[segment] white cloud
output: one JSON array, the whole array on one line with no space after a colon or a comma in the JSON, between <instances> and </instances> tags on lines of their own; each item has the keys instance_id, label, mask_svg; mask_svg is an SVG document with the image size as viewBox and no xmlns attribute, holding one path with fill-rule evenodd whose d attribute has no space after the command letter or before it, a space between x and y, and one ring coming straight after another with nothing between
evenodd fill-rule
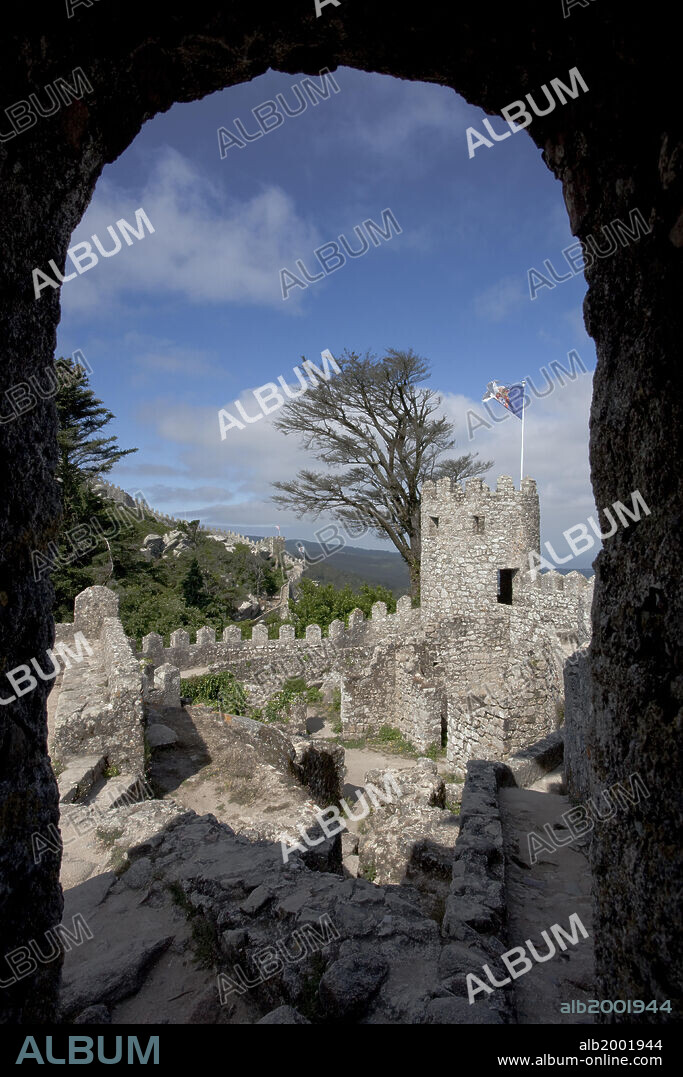
<instances>
[{"instance_id":1,"label":"white cloud","mask_svg":"<svg viewBox=\"0 0 683 1077\"><path fill-rule=\"evenodd\" d=\"M246 303L283 307L279 271L312 251L321 242L318 231L298 215L292 199L280 188L270 185L244 202L230 197L173 148L166 148L158 152L145 183L135 190L124 190L102 178L90 207L72 238L71 247L97 233L105 249L113 245L106 228L122 218L133 224L136 210L142 206L155 231L125 247L111 258L101 258L94 267L62 287L62 301L65 313L75 315L115 308L122 296L138 298L179 295L191 303Z\"/></svg>"},{"instance_id":2,"label":"white cloud","mask_svg":"<svg viewBox=\"0 0 683 1077\"><path fill-rule=\"evenodd\" d=\"M529 300L528 294L525 290L520 278L516 276L510 276L500 280L474 298L473 305L475 313L478 317L496 322L503 320L513 311L517 313Z\"/></svg>"},{"instance_id":3,"label":"white cloud","mask_svg":"<svg viewBox=\"0 0 683 1077\"><path fill-rule=\"evenodd\" d=\"M313 538L314 531L330 521L327 517L298 519L293 512L272 504L270 482L292 478L303 467L325 470L315 457L300 450L297 437L287 437L272 426L277 412L241 430L233 428L221 442L216 409L155 402L145 413L155 416L156 431L177 458L176 482L153 487L154 495L176 515L195 517L257 533L278 523L290 537ZM595 514L588 464L588 422L592 389L592 373L579 373L573 382L567 380L544 399L532 398L526 414L524 473L536 479L540 496L542 541L550 541L558 553L567 549L561 532ZM493 489L498 475L510 474L519 487L520 444L521 422L494 402L490 411L503 421L495 424L481 402L447 392L442 398L445 412L454 423L457 440L454 453L477 452L481 458L495 460L486 480ZM468 442L467 411L483 416L490 428L478 427ZM593 550L570 567L587 567L598 552L597 543ZM253 397L248 389L239 398L250 413L255 414ZM354 541L358 546L377 547L380 542L369 535ZM547 383L540 377L535 380L542 391Z\"/></svg>"},{"instance_id":4,"label":"white cloud","mask_svg":"<svg viewBox=\"0 0 683 1077\"><path fill-rule=\"evenodd\" d=\"M418 81L398 80L390 76L381 76L374 74L372 78L372 113L367 109L359 109L352 120L342 121L335 130L335 139L351 142L360 150L371 152L381 159L402 155L404 168L410 165L410 151L415 149L417 139L426 132L432 139L435 134L450 142L467 126L467 114L470 106L450 88ZM360 94L366 94L365 84L356 81L353 88ZM343 90L343 80L340 74L339 80Z\"/></svg>"}]
</instances>

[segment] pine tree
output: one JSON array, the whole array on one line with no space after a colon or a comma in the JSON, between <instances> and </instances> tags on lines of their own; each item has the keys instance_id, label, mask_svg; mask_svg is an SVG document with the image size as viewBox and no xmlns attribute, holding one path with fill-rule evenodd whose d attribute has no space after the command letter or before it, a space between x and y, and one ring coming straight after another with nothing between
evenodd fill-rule
<instances>
[{"instance_id":1,"label":"pine tree","mask_svg":"<svg viewBox=\"0 0 683 1077\"><path fill-rule=\"evenodd\" d=\"M341 371L329 380L320 380L284 405L273 425L286 435L299 434L303 448L317 455L329 470L319 472L304 468L293 480L272 484L280 493L273 495L273 502L294 510L299 517L324 513L356 528L360 522L378 536L390 539L409 567L412 597L419 596L421 545L421 489L424 482L447 476L457 481L486 473L493 462L479 460L474 452L455 457L446 456L455 444L452 423L442 411L442 400L434 390L421 386L430 373L429 363L413 352L390 348L381 359L367 352L363 358L347 349L336 362Z\"/></svg>"},{"instance_id":2,"label":"pine tree","mask_svg":"<svg viewBox=\"0 0 683 1077\"><path fill-rule=\"evenodd\" d=\"M180 586L186 605L202 609L208 600L208 596L205 590L203 577L197 559L193 557L186 574L181 581Z\"/></svg>"},{"instance_id":3,"label":"pine tree","mask_svg":"<svg viewBox=\"0 0 683 1077\"><path fill-rule=\"evenodd\" d=\"M80 522L100 514L102 510L101 500L91 491L91 482L97 475L107 474L120 459L139 450L118 448L116 436L103 437L97 435L115 416L94 394L88 383L88 373L71 359L59 358L56 364L62 376L56 398L58 417L58 439L59 461L56 480L61 484L63 512L62 531L66 531Z\"/></svg>"},{"instance_id":4,"label":"pine tree","mask_svg":"<svg viewBox=\"0 0 683 1077\"><path fill-rule=\"evenodd\" d=\"M103 531L110 532L111 520L107 514L107 504L92 490L92 481L97 475L107 473L121 459L138 449L118 449L116 436L103 437L97 435L114 417L88 385L88 372L71 358L60 358L55 363L58 387L55 398L58 417L58 444L59 458L56 477L60 485L63 511L58 546L58 557L53 565L51 576L55 592L55 613L58 618L68 618L72 610L75 595L94 582L95 577L91 568L94 553L105 551L105 540L93 540L99 548L94 550L92 542L74 538L80 525L86 525L85 534L98 535L92 521L101 521Z\"/></svg>"}]
</instances>

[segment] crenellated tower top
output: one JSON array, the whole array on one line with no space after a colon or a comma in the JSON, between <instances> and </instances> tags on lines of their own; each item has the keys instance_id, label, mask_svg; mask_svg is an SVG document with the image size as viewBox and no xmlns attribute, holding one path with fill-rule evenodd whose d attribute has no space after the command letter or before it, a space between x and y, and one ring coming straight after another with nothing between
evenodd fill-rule
<instances>
[{"instance_id":1,"label":"crenellated tower top","mask_svg":"<svg viewBox=\"0 0 683 1077\"><path fill-rule=\"evenodd\" d=\"M529 552L540 552L540 515L538 494L535 481L526 476L517 490L511 477L504 474L498 478L494 491L480 478L469 478L463 485L449 478L425 482L422 491L421 606L429 618L451 617L463 612L480 611L514 603L515 577L529 570Z\"/></svg>"}]
</instances>

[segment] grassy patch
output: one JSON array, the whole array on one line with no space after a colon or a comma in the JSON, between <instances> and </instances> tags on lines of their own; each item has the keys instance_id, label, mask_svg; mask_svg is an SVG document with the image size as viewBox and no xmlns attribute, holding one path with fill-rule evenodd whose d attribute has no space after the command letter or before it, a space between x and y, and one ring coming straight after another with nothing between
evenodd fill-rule
<instances>
[{"instance_id":1,"label":"grassy patch","mask_svg":"<svg viewBox=\"0 0 683 1077\"><path fill-rule=\"evenodd\" d=\"M238 715L246 715L248 708L248 695L243 683L237 680L232 672L227 671L219 673L212 673L185 679L181 679L181 696L189 699L194 703L203 703L218 708L227 713Z\"/></svg>"},{"instance_id":2,"label":"grassy patch","mask_svg":"<svg viewBox=\"0 0 683 1077\"><path fill-rule=\"evenodd\" d=\"M191 930L192 942L195 953L195 964L201 968L211 968L216 964L220 954L217 930L215 924L202 914L196 914L192 921Z\"/></svg>"},{"instance_id":3,"label":"grassy patch","mask_svg":"<svg viewBox=\"0 0 683 1077\"><path fill-rule=\"evenodd\" d=\"M110 830L106 830L102 828L96 828L96 836L101 843L107 847L113 846L123 834L123 828L115 828Z\"/></svg>"},{"instance_id":4,"label":"grassy patch","mask_svg":"<svg viewBox=\"0 0 683 1077\"><path fill-rule=\"evenodd\" d=\"M445 758L446 752L446 748L435 744L428 747L429 748L422 752L422 756L426 757L435 761Z\"/></svg>"},{"instance_id":5,"label":"grassy patch","mask_svg":"<svg viewBox=\"0 0 683 1077\"><path fill-rule=\"evenodd\" d=\"M375 738L376 743L384 749L398 754L415 757L419 754L417 750L403 735L399 729L388 725L383 725L380 729Z\"/></svg>"},{"instance_id":6,"label":"grassy patch","mask_svg":"<svg viewBox=\"0 0 683 1077\"><path fill-rule=\"evenodd\" d=\"M342 746L347 749L364 749L368 744L368 739L366 738L346 739L341 737L337 737L336 740Z\"/></svg>"},{"instance_id":7,"label":"grassy patch","mask_svg":"<svg viewBox=\"0 0 683 1077\"><path fill-rule=\"evenodd\" d=\"M389 754L394 754L416 759L421 756L427 756L434 759L441 758L444 751L435 745L426 751L419 751L411 742L407 740L398 728L385 725L378 731L359 738L345 738L338 735L335 738L336 742L346 749L374 749ZM340 723L335 723L332 730L337 734L340 730Z\"/></svg>"},{"instance_id":8,"label":"grassy patch","mask_svg":"<svg viewBox=\"0 0 683 1077\"><path fill-rule=\"evenodd\" d=\"M108 779L115 777L120 776L121 772L120 768L115 764L110 764L103 772L103 776Z\"/></svg>"},{"instance_id":9,"label":"grassy patch","mask_svg":"<svg viewBox=\"0 0 683 1077\"><path fill-rule=\"evenodd\" d=\"M128 858L126 850L120 845L114 844L112 847L109 862L110 869L119 877L125 873L132 864Z\"/></svg>"},{"instance_id":10,"label":"grassy patch","mask_svg":"<svg viewBox=\"0 0 683 1077\"><path fill-rule=\"evenodd\" d=\"M286 724L292 716L292 709L295 704L305 702L308 706L322 699L322 694L318 688L308 685L304 676L290 677L285 681L281 690L270 697L263 708L254 709L251 713L251 717L267 722L278 722Z\"/></svg>"},{"instance_id":11,"label":"grassy patch","mask_svg":"<svg viewBox=\"0 0 683 1077\"><path fill-rule=\"evenodd\" d=\"M374 882L376 878L377 874L377 870L376 865L373 863L368 865L363 866L360 872L361 877L366 879L367 881Z\"/></svg>"}]
</instances>

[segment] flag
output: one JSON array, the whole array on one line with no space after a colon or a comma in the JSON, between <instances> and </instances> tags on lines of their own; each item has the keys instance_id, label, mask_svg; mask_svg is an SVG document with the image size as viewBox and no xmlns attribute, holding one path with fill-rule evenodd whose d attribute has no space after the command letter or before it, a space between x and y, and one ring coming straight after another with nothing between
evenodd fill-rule
<instances>
[{"instance_id":1,"label":"flag","mask_svg":"<svg viewBox=\"0 0 683 1077\"><path fill-rule=\"evenodd\" d=\"M482 402L485 402L491 399L496 399L508 410L521 419L524 406L525 406L524 393L524 383L516 383L507 387L500 385L495 381L490 381L487 386L487 390Z\"/></svg>"}]
</instances>

